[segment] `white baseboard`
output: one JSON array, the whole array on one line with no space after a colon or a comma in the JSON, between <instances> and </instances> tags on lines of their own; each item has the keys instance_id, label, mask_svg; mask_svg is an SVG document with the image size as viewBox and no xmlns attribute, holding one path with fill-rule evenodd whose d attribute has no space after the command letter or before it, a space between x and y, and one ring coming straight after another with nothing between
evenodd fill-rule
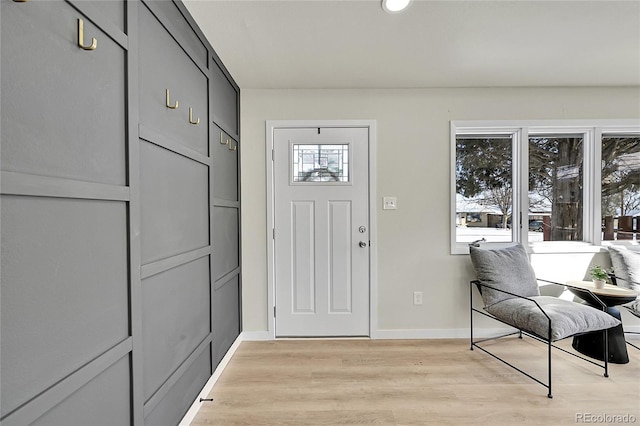
<instances>
[{"instance_id":1,"label":"white baseboard","mask_svg":"<svg viewBox=\"0 0 640 426\"><path fill-rule=\"evenodd\" d=\"M243 341L255 341L274 340L272 334L268 331L242 331L241 336Z\"/></svg>"},{"instance_id":2,"label":"white baseboard","mask_svg":"<svg viewBox=\"0 0 640 426\"><path fill-rule=\"evenodd\" d=\"M377 330L375 334L375 339L434 339L457 338L463 338L469 336L468 330L458 329L387 329L383 330Z\"/></svg>"},{"instance_id":3,"label":"white baseboard","mask_svg":"<svg viewBox=\"0 0 640 426\"><path fill-rule=\"evenodd\" d=\"M470 335L469 328L462 328L458 329L396 329L376 330L370 338L373 339L468 339ZM243 341L266 341L275 339L269 331L243 331L241 335ZM477 328L475 331L475 337L481 338L494 337L504 333L509 328Z\"/></svg>"},{"instance_id":4,"label":"white baseboard","mask_svg":"<svg viewBox=\"0 0 640 426\"><path fill-rule=\"evenodd\" d=\"M467 327L461 329L397 329L377 330L373 338L378 339L470 339L470 331ZM504 334L510 330L515 330L516 329L503 328L474 328L474 338L480 338L481 339L495 337ZM624 328L625 332L640 333L640 326L634 325L629 326L625 324ZM627 334L625 339L640 340L640 334Z\"/></svg>"},{"instance_id":5,"label":"white baseboard","mask_svg":"<svg viewBox=\"0 0 640 426\"><path fill-rule=\"evenodd\" d=\"M470 339L470 332L468 328L462 328L460 329L397 329L377 330L375 336L376 339ZM494 328L490 329L484 328L479 328L474 330L474 337L479 338L494 337L503 334L509 330L508 328Z\"/></svg>"},{"instance_id":6,"label":"white baseboard","mask_svg":"<svg viewBox=\"0 0 640 426\"><path fill-rule=\"evenodd\" d=\"M373 339L468 339L470 334L468 327L458 329L396 329L376 330L370 338ZM243 341L258 341L275 340L269 331L254 331L250 332L244 331L241 336ZM481 328L476 329L475 337L483 338L490 337L494 337L504 333L509 328L493 328L491 329Z\"/></svg>"},{"instance_id":7,"label":"white baseboard","mask_svg":"<svg viewBox=\"0 0 640 426\"><path fill-rule=\"evenodd\" d=\"M189 426L195 417L202 404L200 401L201 398L206 398L230 361L243 339L242 332L236 339L227 352L216 368L214 372L198 395L181 421L180 421L179 426Z\"/></svg>"},{"instance_id":8,"label":"white baseboard","mask_svg":"<svg viewBox=\"0 0 640 426\"><path fill-rule=\"evenodd\" d=\"M392 329L390 330L376 330L370 338L373 339L426 339L449 338L469 338L469 329L427 329L423 330L419 329ZM256 341L275 340L269 331L256 331L248 332L246 331L242 333L243 341ZM499 334L499 332L494 334Z\"/></svg>"}]
</instances>

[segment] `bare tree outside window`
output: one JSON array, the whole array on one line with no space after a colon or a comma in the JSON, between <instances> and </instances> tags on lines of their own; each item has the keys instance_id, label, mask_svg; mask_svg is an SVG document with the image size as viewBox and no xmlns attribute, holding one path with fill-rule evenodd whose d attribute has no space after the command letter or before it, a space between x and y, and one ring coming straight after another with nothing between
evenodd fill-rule
<instances>
[{"instance_id":1,"label":"bare tree outside window","mask_svg":"<svg viewBox=\"0 0 640 426\"><path fill-rule=\"evenodd\" d=\"M602 142L602 194L601 203L603 223L603 240L619 240L638 239L638 219L640 215L640 136L611 136L603 135Z\"/></svg>"},{"instance_id":2,"label":"bare tree outside window","mask_svg":"<svg viewBox=\"0 0 640 426\"><path fill-rule=\"evenodd\" d=\"M467 223L465 219L459 224L463 227L470 226L507 229L513 206L512 167L513 156L512 147L512 140L510 135L489 136L474 136L460 135L456 141L456 193L460 199L466 201L457 207L457 216L463 218L472 213L476 215L482 220ZM495 236L500 240L504 240L505 236ZM512 240L509 234L508 240Z\"/></svg>"},{"instance_id":3,"label":"bare tree outside window","mask_svg":"<svg viewBox=\"0 0 640 426\"><path fill-rule=\"evenodd\" d=\"M551 206L550 220L543 225L549 228L545 235L546 239L550 241L583 241L583 167L584 150L583 135L542 135L529 137L529 198L530 208L545 203Z\"/></svg>"}]
</instances>

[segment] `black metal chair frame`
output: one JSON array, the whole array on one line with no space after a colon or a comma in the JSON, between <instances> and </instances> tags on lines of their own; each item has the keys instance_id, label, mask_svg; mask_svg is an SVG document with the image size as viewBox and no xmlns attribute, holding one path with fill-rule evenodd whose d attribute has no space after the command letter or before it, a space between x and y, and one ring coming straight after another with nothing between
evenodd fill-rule
<instances>
[{"instance_id":1,"label":"black metal chair frame","mask_svg":"<svg viewBox=\"0 0 640 426\"><path fill-rule=\"evenodd\" d=\"M470 319L471 323L470 340L471 344L469 349L477 348L486 353L548 389L548 398L553 398L552 391L552 360L551 349L552 347L578 358L600 367L604 369L604 377L609 377L608 372L608 329L603 330L603 335L604 363L601 364L590 359L555 345L551 339L551 334L552 326L551 319L544 310L535 300L487 285L478 280L472 280L470 283ZM487 288L522 299L527 300L535 304L548 321L548 338L538 335L532 332L518 327L508 323L480 309L474 308L473 303L474 299L473 294L473 287L475 286L481 294L483 288ZM521 339L524 334L547 345L547 383L533 376L479 345L484 342L496 340L504 337L516 335ZM473 319L474 312L490 318L507 325L518 330L518 331L480 340L474 340ZM569 285L538 279L540 281L564 287L574 287ZM594 298L602 305L603 311L606 311L606 306L596 295L589 291ZM571 336L567 336L561 340L580 334L576 334ZM585 291L581 287L580 290Z\"/></svg>"}]
</instances>

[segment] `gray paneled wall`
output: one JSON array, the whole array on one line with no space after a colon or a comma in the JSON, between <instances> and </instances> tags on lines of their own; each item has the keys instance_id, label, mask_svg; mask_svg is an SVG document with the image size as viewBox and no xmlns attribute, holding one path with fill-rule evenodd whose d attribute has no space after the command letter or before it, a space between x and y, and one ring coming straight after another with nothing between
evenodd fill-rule
<instances>
[{"instance_id":1,"label":"gray paneled wall","mask_svg":"<svg viewBox=\"0 0 640 426\"><path fill-rule=\"evenodd\" d=\"M170 1L1 1L1 189L0 212L1 241L0 420L3 425L42 424L86 425L177 424L240 332L241 277L239 259L239 89L182 4Z\"/></svg>"},{"instance_id":2,"label":"gray paneled wall","mask_svg":"<svg viewBox=\"0 0 640 426\"><path fill-rule=\"evenodd\" d=\"M212 230L213 252L212 267L214 284L212 305L213 309L212 322L213 326L212 359L213 364L217 365L234 341L240 330L240 313L236 314L234 308L241 305L240 300L241 289L240 284L240 240L238 236L240 232L240 195L238 182L239 170L239 139L237 134L230 134L222 129L237 129L237 124L228 124L229 122L237 123L237 101L229 103L235 106L234 113L227 112L228 121L220 121L214 126L211 141L213 160L213 185L211 210L213 214L213 225ZM213 88L229 84L216 65L214 74ZM220 98L214 98L212 111L221 110L224 103ZM224 77L224 81L215 81L216 77L220 79Z\"/></svg>"}]
</instances>

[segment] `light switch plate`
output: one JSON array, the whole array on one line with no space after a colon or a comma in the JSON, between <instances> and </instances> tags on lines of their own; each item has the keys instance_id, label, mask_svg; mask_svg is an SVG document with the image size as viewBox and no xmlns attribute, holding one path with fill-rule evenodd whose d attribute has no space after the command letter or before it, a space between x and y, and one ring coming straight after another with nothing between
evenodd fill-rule
<instances>
[{"instance_id":1,"label":"light switch plate","mask_svg":"<svg viewBox=\"0 0 640 426\"><path fill-rule=\"evenodd\" d=\"M397 198L395 197L383 197L383 208L384 210L397 209Z\"/></svg>"}]
</instances>

